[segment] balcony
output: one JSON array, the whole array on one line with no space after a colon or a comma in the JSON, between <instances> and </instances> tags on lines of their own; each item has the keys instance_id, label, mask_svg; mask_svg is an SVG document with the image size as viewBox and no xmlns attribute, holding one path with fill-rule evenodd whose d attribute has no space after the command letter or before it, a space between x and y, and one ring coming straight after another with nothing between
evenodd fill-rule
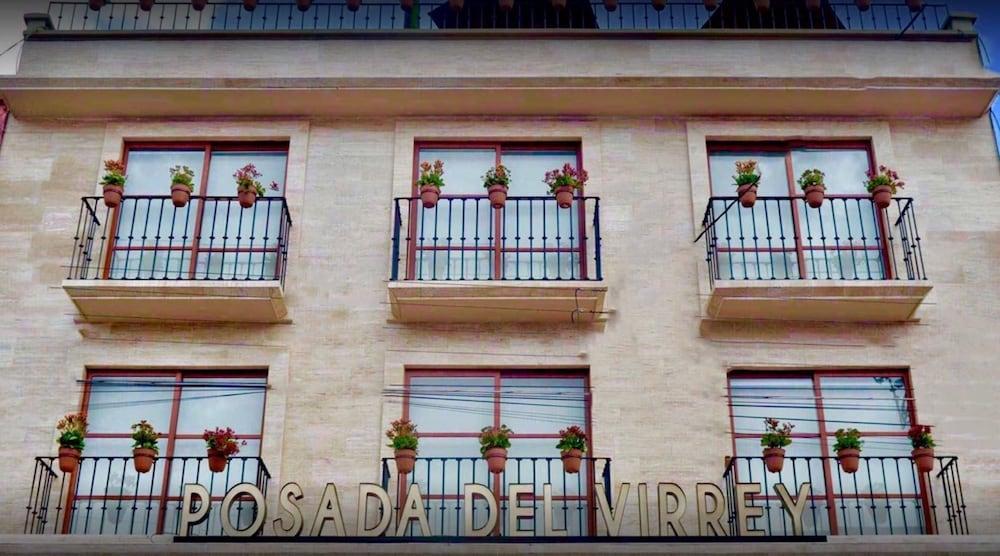
<instances>
[{"instance_id":1,"label":"balcony","mask_svg":"<svg viewBox=\"0 0 1000 556\"><path fill-rule=\"evenodd\" d=\"M286 269L291 219L284 198L260 198L252 208L242 209L234 197L193 197L183 209L174 207L169 196L125 196L118 208L108 208L101 197L83 197L67 277L62 286L87 322L146 322L155 321L272 323L284 321L287 314L283 287Z\"/></svg>"},{"instance_id":2,"label":"balcony","mask_svg":"<svg viewBox=\"0 0 1000 556\"><path fill-rule=\"evenodd\" d=\"M551 484L552 527L566 530L569 536L597 536L597 515L593 489L602 488L607 500L613 500L612 488L611 459L605 458L583 457L580 473L566 474L560 457L511 457L507 459L505 472L499 475L491 475L482 456L464 457L418 457L413 472L407 478L398 476L393 458L383 458L381 486L390 494L394 515L399 515L400 503L404 501L410 484L418 484L425 504L432 536L465 536L464 515L467 510L462 494L466 484L484 485L496 495L498 507L497 532L504 537L511 536L507 515L510 502L508 494L510 485L525 484L534 486L531 494L519 496L520 507L530 509L532 533L536 536L543 537L543 485ZM486 505L478 499L471 509L474 527L483 527L487 517ZM374 521L376 517L371 510L366 509L366 520Z\"/></svg>"},{"instance_id":3,"label":"balcony","mask_svg":"<svg viewBox=\"0 0 1000 556\"><path fill-rule=\"evenodd\" d=\"M603 320L605 293L601 264L600 199L596 197L578 197L570 208L561 209L552 196L510 196L503 209L493 209L485 196L441 197L436 207L425 209L417 197L395 198L389 294L393 320L400 322L544 322L591 323Z\"/></svg>"},{"instance_id":4,"label":"balcony","mask_svg":"<svg viewBox=\"0 0 1000 556\"><path fill-rule=\"evenodd\" d=\"M736 510L736 483L760 483L762 493L747 495L747 504L763 510L762 517L747 519L747 528L762 531L765 536L795 535L792 523L774 489L776 484L783 484L793 498L797 497L802 483L810 483L811 491L802 514L802 530L797 534L809 536L842 535L929 535L938 534L969 535L969 528L957 457L937 456L934 471L928 474L919 474L911 457L861 457L859 469L851 475L841 471L836 457L786 457L782 471L775 473L767 472L761 456L729 458L723 477L728 504L728 528L736 532L739 520Z\"/></svg>"},{"instance_id":5,"label":"balcony","mask_svg":"<svg viewBox=\"0 0 1000 556\"><path fill-rule=\"evenodd\" d=\"M831 196L817 209L808 207L802 197L759 197L753 208L743 208L734 197L711 197L706 208L699 239L704 241L708 273L705 314L710 319L733 320L753 319L772 320L860 322L898 322L912 320L933 286L927 281L913 199L895 197L888 209L878 210L868 196Z\"/></svg>"},{"instance_id":6,"label":"balcony","mask_svg":"<svg viewBox=\"0 0 1000 556\"><path fill-rule=\"evenodd\" d=\"M56 457L37 457L24 522L23 534L132 535L177 535L180 513L183 506L181 495L183 484L196 483L209 487L211 508L207 520L191 528L191 535L216 536L223 534L219 513L223 497L229 489L241 483L254 483L266 496L271 474L259 457L231 457L224 472L214 474L209 471L206 457L158 457L152 469L144 474L137 473L131 457L84 457L80 458L80 466L74 474L62 474ZM256 512L253 500L237 499L229 513L234 525L244 529L252 522Z\"/></svg>"}]
</instances>

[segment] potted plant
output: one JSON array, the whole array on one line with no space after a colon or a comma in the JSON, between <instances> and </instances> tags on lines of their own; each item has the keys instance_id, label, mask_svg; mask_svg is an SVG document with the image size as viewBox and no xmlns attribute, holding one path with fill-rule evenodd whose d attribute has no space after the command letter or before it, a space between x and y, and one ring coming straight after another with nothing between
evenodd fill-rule
<instances>
[{"instance_id":1,"label":"potted plant","mask_svg":"<svg viewBox=\"0 0 1000 556\"><path fill-rule=\"evenodd\" d=\"M706 10L713 11L718 7L719 0L703 0L704 6Z\"/></svg>"},{"instance_id":2,"label":"potted plant","mask_svg":"<svg viewBox=\"0 0 1000 556\"><path fill-rule=\"evenodd\" d=\"M571 426L560 431L560 440L556 447L560 452L565 474L575 474L580 471L583 454L587 451L587 437L585 432L578 426Z\"/></svg>"},{"instance_id":3,"label":"potted plant","mask_svg":"<svg viewBox=\"0 0 1000 556\"><path fill-rule=\"evenodd\" d=\"M906 3L908 7L911 12L918 12L922 10L924 4L923 0L907 0Z\"/></svg>"},{"instance_id":4,"label":"potted plant","mask_svg":"<svg viewBox=\"0 0 1000 556\"><path fill-rule=\"evenodd\" d=\"M105 205L110 208L115 208L119 206L122 200L124 192L124 187L127 180L125 173L125 166L122 161L112 160L107 160L104 162L105 174L102 178L101 183L103 190L103 197Z\"/></svg>"},{"instance_id":5,"label":"potted plant","mask_svg":"<svg viewBox=\"0 0 1000 556\"><path fill-rule=\"evenodd\" d=\"M819 209L822 205L824 200L826 187L824 182L825 174L821 171L817 169L806 169L798 179L798 183L804 192L807 204L812 208Z\"/></svg>"},{"instance_id":6,"label":"potted plant","mask_svg":"<svg viewBox=\"0 0 1000 556\"><path fill-rule=\"evenodd\" d=\"M794 427L791 423L786 422L782 424L776 419L767 417L764 421L766 430L762 436L760 442L761 446L764 447L763 454L765 465L768 471L774 473L778 473L783 469L783 465L785 454L784 448L792 443L791 432Z\"/></svg>"},{"instance_id":7,"label":"potted plant","mask_svg":"<svg viewBox=\"0 0 1000 556\"><path fill-rule=\"evenodd\" d=\"M735 164L737 173L733 177L734 183L737 187L737 196L741 204L745 208L752 208L756 202L759 183L761 179L761 174L759 170L757 161L753 160L748 160L744 161L737 161Z\"/></svg>"},{"instance_id":8,"label":"potted plant","mask_svg":"<svg viewBox=\"0 0 1000 556\"><path fill-rule=\"evenodd\" d=\"M855 473L859 467L859 458L863 443L861 439L861 433L856 429L853 428L849 429L838 429L835 433L836 440L833 449L837 454L838 459L843 472L850 474Z\"/></svg>"},{"instance_id":9,"label":"potted plant","mask_svg":"<svg viewBox=\"0 0 1000 556\"><path fill-rule=\"evenodd\" d=\"M358 11L360 8L363 0L346 0L346 5L349 11L354 12Z\"/></svg>"},{"instance_id":10,"label":"potted plant","mask_svg":"<svg viewBox=\"0 0 1000 556\"><path fill-rule=\"evenodd\" d=\"M667 0L651 0L651 5L655 11L661 11L665 9L667 4Z\"/></svg>"},{"instance_id":11,"label":"potted plant","mask_svg":"<svg viewBox=\"0 0 1000 556\"><path fill-rule=\"evenodd\" d=\"M905 183L899 180L899 175L893 170L880 164L878 172L868 170L867 175L866 188L871 195L873 201L878 209L887 209L891 203L892 196L896 193L897 189L903 188Z\"/></svg>"},{"instance_id":12,"label":"potted plant","mask_svg":"<svg viewBox=\"0 0 1000 556\"><path fill-rule=\"evenodd\" d=\"M141 474L150 471L158 454L158 435L150 423L145 420L139 422L132 425L133 453L133 460L136 471Z\"/></svg>"},{"instance_id":13,"label":"potted plant","mask_svg":"<svg viewBox=\"0 0 1000 556\"><path fill-rule=\"evenodd\" d=\"M585 184L589 177L587 173L584 169L577 170L567 162L561 169L554 169L545 173L544 182L550 187L550 193L555 195L559 208L565 209L572 206L575 191L582 188Z\"/></svg>"},{"instance_id":14,"label":"potted plant","mask_svg":"<svg viewBox=\"0 0 1000 556\"><path fill-rule=\"evenodd\" d=\"M238 453L241 445L246 445L246 441L239 442L236 438L235 433L232 429L227 427L226 429L218 428L212 430L206 429L203 434L203 438L206 442L208 465L211 472L216 473L222 472L225 468L230 457Z\"/></svg>"},{"instance_id":15,"label":"potted plant","mask_svg":"<svg viewBox=\"0 0 1000 556\"><path fill-rule=\"evenodd\" d=\"M481 453L487 461L489 471L494 474L498 474L503 472L505 467L507 456L507 451L511 444L509 438L513 431L502 423L500 427L489 426L482 429L480 435Z\"/></svg>"},{"instance_id":16,"label":"potted plant","mask_svg":"<svg viewBox=\"0 0 1000 556\"><path fill-rule=\"evenodd\" d=\"M303 12L307 11L311 8L312 4L312 0L296 0L296 3L298 10Z\"/></svg>"},{"instance_id":17,"label":"potted plant","mask_svg":"<svg viewBox=\"0 0 1000 556\"><path fill-rule=\"evenodd\" d=\"M81 413L71 413L62 418L57 424L59 435L57 441L59 445L58 457L60 470L64 473L74 473L79 465L79 461L85 446L85 439L87 427L87 423L85 415Z\"/></svg>"},{"instance_id":18,"label":"potted plant","mask_svg":"<svg viewBox=\"0 0 1000 556\"><path fill-rule=\"evenodd\" d=\"M249 164L237 170L233 175L236 182L238 199L240 206L245 209L250 208L254 205L257 198L265 196L265 189L262 184L258 180L262 175L253 164ZM280 188L277 182L272 182L269 186L271 190L278 191Z\"/></svg>"},{"instance_id":19,"label":"potted plant","mask_svg":"<svg viewBox=\"0 0 1000 556\"><path fill-rule=\"evenodd\" d=\"M202 11L207 5L208 0L191 0L192 8L196 11Z\"/></svg>"},{"instance_id":20,"label":"potted plant","mask_svg":"<svg viewBox=\"0 0 1000 556\"><path fill-rule=\"evenodd\" d=\"M861 11L867 11L871 8L872 0L856 0L856 4L857 8Z\"/></svg>"},{"instance_id":21,"label":"potted plant","mask_svg":"<svg viewBox=\"0 0 1000 556\"><path fill-rule=\"evenodd\" d=\"M155 3L155 0L140 0L139 6L142 11L150 12L152 8Z\"/></svg>"},{"instance_id":22,"label":"potted plant","mask_svg":"<svg viewBox=\"0 0 1000 556\"><path fill-rule=\"evenodd\" d=\"M483 187L487 189L489 198L492 208L497 209L501 209L505 206L511 175L509 171L505 166L501 164L493 168L489 169L483 177L484 182Z\"/></svg>"},{"instance_id":23,"label":"potted plant","mask_svg":"<svg viewBox=\"0 0 1000 556\"><path fill-rule=\"evenodd\" d=\"M758 11L765 11L770 9L770 0L754 0L754 4Z\"/></svg>"},{"instance_id":24,"label":"potted plant","mask_svg":"<svg viewBox=\"0 0 1000 556\"><path fill-rule=\"evenodd\" d=\"M911 455L919 473L928 473L933 471L935 455L934 450L935 444L930 431L931 427L923 425L914 425L908 432L908 436L911 442L912 448Z\"/></svg>"},{"instance_id":25,"label":"potted plant","mask_svg":"<svg viewBox=\"0 0 1000 556\"><path fill-rule=\"evenodd\" d=\"M617 10L619 2L618 0L603 0L604 8L609 12L613 12Z\"/></svg>"},{"instance_id":26,"label":"potted plant","mask_svg":"<svg viewBox=\"0 0 1000 556\"><path fill-rule=\"evenodd\" d=\"M435 160L433 164L425 161L420 163L420 175L416 183L423 206L426 209L434 208L439 201L441 187L445 186L443 178L443 162L439 160Z\"/></svg>"},{"instance_id":27,"label":"potted plant","mask_svg":"<svg viewBox=\"0 0 1000 556\"><path fill-rule=\"evenodd\" d=\"M407 419L399 419L391 423L390 428L385 432L390 441L389 447L394 448L394 458L396 465L398 474L403 475L412 472L415 466L415 458L417 454L418 440L416 425Z\"/></svg>"},{"instance_id":28,"label":"potted plant","mask_svg":"<svg viewBox=\"0 0 1000 556\"><path fill-rule=\"evenodd\" d=\"M193 181L195 173L189 166L175 166L169 169L171 177L171 185L170 189L172 202L175 207L180 208L186 206L194 189L194 185Z\"/></svg>"}]
</instances>

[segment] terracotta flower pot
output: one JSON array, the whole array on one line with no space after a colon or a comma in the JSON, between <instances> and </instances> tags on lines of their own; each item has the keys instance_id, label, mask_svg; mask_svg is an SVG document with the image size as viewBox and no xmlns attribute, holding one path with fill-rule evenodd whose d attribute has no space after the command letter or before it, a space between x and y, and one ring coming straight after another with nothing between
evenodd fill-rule
<instances>
[{"instance_id":1,"label":"terracotta flower pot","mask_svg":"<svg viewBox=\"0 0 1000 556\"><path fill-rule=\"evenodd\" d=\"M228 460L226 456L220 452L209 449L207 452L208 466L210 471L214 473L218 473L225 470Z\"/></svg>"},{"instance_id":2,"label":"terracotta flower pot","mask_svg":"<svg viewBox=\"0 0 1000 556\"><path fill-rule=\"evenodd\" d=\"M464 0L448 0L448 3L451 10L456 12L462 10L464 6Z\"/></svg>"},{"instance_id":3,"label":"terracotta flower pot","mask_svg":"<svg viewBox=\"0 0 1000 556\"><path fill-rule=\"evenodd\" d=\"M766 469L772 473L782 472L785 455L785 449L778 447L774 448L765 448L763 451L763 455Z\"/></svg>"},{"instance_id":4,"label":"terracotta flower pot","mask_svg":"<svg viewBox=\"0 0 1000 556\"><path fill-rule=\"evenodd\" d=\"M175 183L171 185L171 197L173 205L178 208L183 208L190 201L191 191L186 184Z\"/></svg>"},{"instance_id":5,"label":"terracotta flower pot","mask_svg":"<svg viewBox=\"0 0 1000 556\"><path fill-rule=\"evenodd\" d=\"M924 4L923 0L907 0L906 4L911 12L917 12L922 10Z\"/></svg>"},{"instance_id":6,"label":"terracotta flower pot","mask_svg":"<svg viewBox=\"0 0 1000 556\"><path fill-rule=\"evenodd\" d=\"M420 198L425 209L434 208L438 203L440 196L440 188L432 185L426 185L420 187Z\"/></svg>"},{"instance_id":7,"label":"terracotta flower pot","mask_svg":"<svg viewBox=\"0 0 1000 556\"><path fill-rule=\"evenodd\" d=\"M705 9L711 11L717 9L719 2L719 0L704 0L704 3Z\"/></svg>"},{"instance_id":8,"label":"terracotta flower pot","mask_svg":"<svg viewBox=\"0 0 1000 556\"><path fill-rule=\"evenodd\" d=\"M859 458L861 450L849 448L838 450L837 455L841 468L845 473L852 474L858 470L860 462Z\"/></svg>"},{"instance_id":9,"label":"terracotta flower pot","mask_svg":"<svg viewBox=\"0 0 1000 556\"><path fill-rule=\"evenodd\" d=\"M400 8L405 12L410 12L414 5L414 0L400 0Z\"/></svg>"},{"instance_id":10,"label":"terracotta flower pot","mask_svg":"<svg viewBox=\"0 0 1000 556\"><path fill-rule=\"evenodd\" d=\"M765 11L770 9L770 0L754 0L755 7L759 11Z\"/></svg>"},{"instance_id":11,"label":"terracotta flower pot","mask_svg":"<svg viewBox=\"0 0 1000 556\"><path fill-rule=\"evenodd\" d=\"M667 0L651 0L651 5L655 11L661 11L665 9L667 4Z\"/></svg>"},{"instance_id":12,"label":"terracotta flower pot","mask_svg":"<svg viewBox=\"0 0 1000 556\"><path fill-rule=\"evenodd\" d=\"M806 0L805 4L807 9L817 11L821 8L822 0Z\"/></svg>"},{"instance_id":13,"label":"terracotta flower pot","mask_svg":"<svg viewBox=\"0 0 1000 556\"><path fill-rule=\"evenodd\" d=\"M874 203L878 209L886 209L890 206L892 198L892 190L887 186L879 186L871 191L871 196Z\"/></svg>"},{"instance_id":14,"label":"terracotta flower pot","mask_svg":"<svg viewBox=\"0 0 1000 556\"><path fill-rule=\"evenodd\" d=\"M560 10L565 9L567 5L567 0L550 0L550 3L553 9Z\"/></svg>"},{"instance_id":15,"label":"terracotta flower pot","mask_svg":"<svg viewBox=\"0 0 1000 556\"><path fill-rule=\"evenodd\" d=\"M139 5L140 9L147 12L150 11L155 3L155 0L140 0Z\"/></svg>"},{"instance_id":16,"label":"terracotta flower pot","mask_svg":"<svg viewBox=\"0 0 1000 556\"><path fill-rule=\"evenodd\" d=\"M105 5L106 1L104 0L88 0L88 6L93 10L99 10Z\"/></svg>"},{"instance_id":17,"label":"terracotta flower pot","mask_svg":"<svg viewBox=\"0 0 1000 556\"><path fill-rule=\"evenodd\" d=\"M241 207L245 209L251 208L255 203L257 197L257 193L252 189L239 189L238 192L238 200Z\"/></svg>"},{"instance_id":18,"label":"terracotta flower pot","mask_svg":"<svg viewBox=\"0 0 1000 556\"><path fill-rule=\"evenodd\" d=\"M355 12L359 10L361 6L362 0L347 0L346 5L349 11Z\"/></svg>"},{"instance_id":19,"label":"terracotta flower pot","mask_svg":"<svg viewBox=\"0 0 1000 556\"><path fill-rule=\"evenodd\" d=\"M207 5L208 0L191 0L192 8L196 11L202 11Z\"/></svg>"},{"instance_id":20,"label":"terracotta flower pot","mask_svg":"<svg viewBox=\"0 0 1000 556\"><path fill-rule=\"evenodd\" d=\"M393 452L398 474L403 475L412 472L415 466L416 450L410 449L397 449Z\"/></svg>"},{"instance_id":21,"label":"terracotta flower pot","mask_svg":"<svg viewBox=\"0 0 1000 556\"><path fill-rule=\"evenodd\" d=\"M507 450L504 448L490 448L485 452L484 456L487 461L490 473L497 474L501 473L504 471L507 458Z\"/></svg>"},{"instance_id":22,"label":"terracotta flower pot","mask_svg":"<svg viewBox=\"0 0 1000 556\"><path fill-rule=\"evenodd\" d=\"M822 206L825 196L825 187L817 185L812 185L805 188L804 192L807 203L809 207L817 209Z\"/></svg>"},{"instance_id":23,"label":"terracotta flower pot","mask_svg":"<svg viewBox=\"0 0 1000 556\"><path fill-rule=\"evenodd\" d=\"M103 185L103 199L106 206L110 208L115 208L120 205L123 197L124 189L122 185Z\"/></svg>"},{"instance_id":24,"label":"terracotta flower pot","mask_svg":"<svg viewBox=\"0 0 1000 556\"><path fill-rule=\"evenodd\" d=\"M78 467L81 455L81 451L73 448L64 447L60 447L58 454L59 466L60 470L64 473L72 473L76 471Z\"/></svg>"},{"instance_id":25,"label":"terracotta flower pot","mask_svg":"<svg viewBox=\"0 0 1000 556\"><path fill-rule=\"evenodd\" d=\"M561 452L561 456L565 473L570 474L574 474L579 473L581 467L583 451L576 449L569 449Z\"/></svg>"},{"instance_id":26,"label":"terracotta flower pot","mask_svg":"<svg viewBox=\"0 0 1000 556\"><path fill-rule=\"evenodd\" d=\"M619 4L618 0L603 0L604 8L609 12L613 12L617 10Z\"/></svg>"},{"instance_id":27,"label":"terracotta flower pot","mask_svg":"<svg viewBox=\"0 0 1000 556\"><path fill-rule=\"evenodd\" d=\"M504 11L508 11L512 9L514 5L514 0L498 0L498 6L500 10Z\"/></svg>"},{"instance_id":28,"label":"terracotta flower pot","mask_svg":"<svg viewBox=\"0 0 1000 556\"><path fill-rule=\"evenodd\" d=\"M867 11L871 8L872 0L856 0L856 4L857 8L861 11Z\"/></svg>"},{"instance_id":29,"label":"terracotta flower pot","mask_svg":"<svg viewBox=\"0 0 1000 556\"><path fill-rule=\"evenodd\" d=\"M506 202L508 191L508 186L501 184L494 184L489 186L488 190L488 194L492 209L500 209L504 207Z\"/></svg>"},{"instance_id":30,"label":"terracotta flower pot","mask_svg":"<svg viewBox=\"0 0 1000 556\"><path fill-rule=\"evenodd\" d=\"M299 11L303 12L307 11L311 8L312 4L312 0L296 0L296 5Z\"/></svg>"},{"instance_id":31,"label":"terracotta flower pot","mask_svg":"<svg viewBox=\"0 0 1000 556\"><path fill-rule=\"evenodd\" d=\"M563 209L570 208L572 205L574 194L573 188L568 186L564 186L556 189L555 194L558 206Z\"/></svg>"},{"instance_id":32,"label":"terracotta flower pot","mask_svg":"<svg viewBox=\"0 0 1000 556\"><path fill-rule=\"evenodd\" d=\"M737 192L737 196L741 204L745 208L752 208L756 202L758 186L755 184L746 184L738 187Z\"/></svg>"},{"instance_id":33,"label":"terracotta flower pot","mask_svg":"<svg viewBox=\"0 0 1000 556\"><path fill-rule=\"evenodd\" d=\"M919 473L928 473L933 470L935 461L933 448L916 448L912 450L911 455Z\"/></svg>"},{"instance_id":34,"label":"terracotta flower pot","mask_svg":"<svg viewBox=\"0 0 1000 556\"><path fill-rule=\"evenodd\" d=\"M133 451L133 460L135 469L139 473L145 473L150 471L155 461L157 453L155 450L148 448L135 448Z\"/></svg>"},{"instance_id":35,"label":"terracotta flower pot","mask_svg":"<svg viewBox=\"0 0 1000 556\"><path fill-rule=\"evenodd\" d=\"M258 2L257 0L243 0L243 3L244 9L248 11L252 11L256 9Z\"/></svg>"}]
</instances>

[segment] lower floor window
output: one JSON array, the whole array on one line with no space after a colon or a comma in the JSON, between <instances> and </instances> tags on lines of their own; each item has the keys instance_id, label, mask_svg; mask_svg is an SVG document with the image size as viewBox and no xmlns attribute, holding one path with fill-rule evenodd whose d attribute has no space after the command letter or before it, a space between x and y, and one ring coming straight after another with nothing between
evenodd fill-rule
<instances>
[{"instance_id":1,"label":"lower floor window","mask_svg":"<svg viewBox=\"0 0 1000 556\"><path fill-rule=\"evenodd\" d=\"M765 373L736 371L729 376L729 396L736 458L733 464L738 482L760 482L764 490L756 502L766 509L764 517L756 520L755 527L776 535L790 529L773 488L780 481L794 494L801 483L810 482L812 495L803 517L805 533L812 534L930 533L930 509L927 479L915 471L910 458L909 427L917 422L911 387L906 372L841 372ZM765 469L760 441L766 417L793 424L792 443L787 447L784 467L780 473L770 473ZM860 468L853 474L842 472L833 449L837 429L858 429L863 439Z\"/></svg>"}]
</instances>

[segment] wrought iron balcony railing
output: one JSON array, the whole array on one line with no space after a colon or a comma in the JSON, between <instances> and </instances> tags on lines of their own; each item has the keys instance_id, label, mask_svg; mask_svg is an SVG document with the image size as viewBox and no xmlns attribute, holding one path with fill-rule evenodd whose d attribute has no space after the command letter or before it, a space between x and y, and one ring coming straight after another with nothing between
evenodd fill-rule
<instances>
[{"instance_id":1,"label":"wrought iron balcony railing","mask_svg":"<svg viewBox=\"0 0 1000 556\"><path fill-rule=\"evenodd\" d=\"M24 534L150 535L159 534L178 535L179 516L183 505L181 495L184 483L204 484L211 496L209 514L205 521L191 528L191 535L215 536L223 534L219 515L222 498L229 489L240 483L252 483L266 495L270 476L268 469L259 457L231 457L225 470L219 473L210 473L206 457L158 457L150 471L139 475L135 469L132 457L85 457L74 474L64 474L59 470L58 457L37 457L24 522ZM252 523L256 515L254 501L236 500L229 513L233 524L243 528Z\"/></svg>"},{"instance_id":2,"label":"wrought iron balcony railing","mask_svg":"<svg viewBox=\"0 0 1000 556\"><path fill-rule=\"evenodd\" d=\"M85 0L50 2L48 13L55 31L337 31L344 30L359 31L469 29L581 29L613 31L678 31L773 29L904 32L942 30L949 17L948 7L942 3L927 4L914 13L903 0L876 1L867 9L861 9L854 0L823 0L820 10L810 10L803 0L775 0L768 11L758 11L751 0L718 0L716 8L706 9L706 2L695 0L639 1L569 0L562 9L553 8L550 0L517 0L505 11L496 0L466 0L461 10L453 11L445 0L414 2L411 10L405 12L395 0L362 0L353 12L347 0L316 0L306 11L300 11L292 0L261 0L253 11L249 11L238 1L212 0L201 10L195 10L189 0L157 0L150 11L142 11L136 1L108 1L100 11L91 10Z\"/></svg>"},{"instance_id":3,"label":"wrought iron balcony railing","mask_svg":"<svg viewBox=\"0 0 1000 556\"><path fill-rule=\"evenodd\" d=\"M760 483L761 494L749 496L747 503L763 509L763 517L748 519L748 528L764 531L765 536L793 535L793 525L774 489L775 484L784 484L791 496L796 498L800 485L809 482L812 491L802 515L802 534L809 536L837 535L942 534L962 535L970 534L957 457L937 456L934 469L930 474L920 474L910 456L861 457L859 468L854 474L843 473L836 457L813 457L791 456L785 458L783 469L777 473L768 472L761 456L745 457L732 457L723 475L728 507L728 525L731 531L737 531L737 518L735 488L737 483Z\"/></svg>"},{"instance_id":4,"label":"wrought iron balcony railing","mask_svg":"<svg viewBox=\"0 0 1000 556\"><path fill-rule=\"evenodd\" d=\"M486 504L466 508L462 490L466 484L484 485L493 491L497 499L499 514L497 524L500 535L508 535L507 511L509 506L508 487L514 484L534 485L532 496L520 498L521 507L532 509L532 525L535 535L543 535L543 484L551 485L552 499L553 529L566 529L568 536L592 536L596 534L596 511L593 488L600 483L607 500L612 500L611 460L607 458L584 457L579 472L574 474L565 473L560 457L508 457L504 473L495 476L489 473L486 462L481 456L465 457L418 457L413 471L408 475L398 476L393 458L382 458L382 487L389 493L396 513L405 499L409 484L419 484L432 536L464 536L464 511L472 512L473 525L480 528L487 518Z\"/></svg>"},{"instance_id":5,"label":"wrought iron balcony railing","mask_svg":"<svg viewBox=\"0 0 1000 556\"><path fill-rule=\"evenodd\" d=\"M758 197L753 208L745 208L733 197L710 197L703 219L700 238L704 240L710 280L721 280L927 280L913 199L895 197L887 209L879 210L868 196L828 196L819 208L810 208L802 197Z\"/></svg>"},{"instance_id":6,"label":"wrought iron balcony railing","mask_svg":"<svg viewBox=\"0 0 1000 556\"><path fill-rule=\"evenodd\" d=\"M391 280L602 280L600 220L600 199L596 197L577 197L570 208L561 209L552 196L526 197L509 196L503 209L493 209L488 198L477 196L442 197L434 208L425 209L417 197L395 199L391 262Z\"/></svg>"},{"instance_id":7,"label":"wrought iron balcony railing","mask_svg":"<svg viewBox=\"0 0 1000 556\"><path fill-rule=\"evenodd\" d=\"M235 197L193 197L184 208L174 208L170 196L126 195L117 208L109 209L100 197L83 197L67 277L73 280L189 280L284 281L287 263L288 243L292 222L284 197L260 197L252 208L242 209Z\"/></svg>"}]
</instances>

